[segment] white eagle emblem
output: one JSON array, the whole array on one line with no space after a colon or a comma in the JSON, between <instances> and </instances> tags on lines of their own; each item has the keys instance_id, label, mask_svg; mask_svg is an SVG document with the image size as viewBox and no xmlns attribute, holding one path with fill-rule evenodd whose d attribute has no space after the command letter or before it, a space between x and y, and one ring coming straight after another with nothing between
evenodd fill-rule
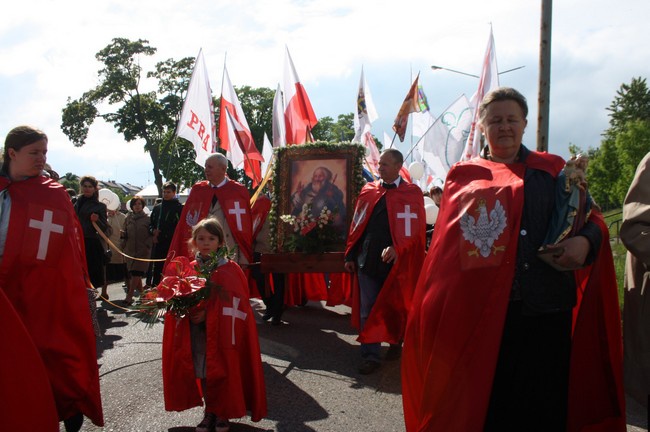
<instances>
[{"instance_id":1,"label":"white eagle emblem","mask_svg":"<svg viewBox=\"0 0 650 432\"><path fill-rule=\"evenodd\" d=\"M196 211L192 212L191 211L186 214L186 221L187 225L192 227L198 223L199 219L199 210L194 210Z\"/></svg>"},{"instance_id":2,"label":"white eagle emblem","mask_svg":"<svg viewBox=\"0 0 650 432\"><path fill-rule=\"evenodd\" d=\"M505 251L505 246L494 247L494 244L499 237L503 232L507 224L507 218L502 204L497 200L493 209L489 213L484 199L479 200L477 209L478 215L476 219L467 212L461 216L460 224L464 238L476 246L476 250L468 252L470 256L479 254L483 257L488 257L492 252L496 255L497 251Z\"/></svg>"}]
</instances>

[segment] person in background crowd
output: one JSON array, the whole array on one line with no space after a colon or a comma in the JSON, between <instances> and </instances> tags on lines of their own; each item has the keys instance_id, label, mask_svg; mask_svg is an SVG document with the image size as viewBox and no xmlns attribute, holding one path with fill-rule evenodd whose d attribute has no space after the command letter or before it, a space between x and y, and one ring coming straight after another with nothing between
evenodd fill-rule
<instances>
[{"instance_id":1,"label":"person in background crowd","mask_svg":"<svg viewBox=\"0 0 650 432\"><path fill-rule=\"evenodd\" d=\"M648 153L639 164L624 202L623 211L623 220L620 230L620 239L628 250L625 270L623 322L624 330L624 347L625 387L628 394L647 409L650 398L650 270L650 242L648 236L650 229L650 153Z\"/></svg>"},{"instance_id":2,"label":"person in background crowd","mask_svg":"<svg viewBox=\"0 0 650 432\"><path fill-rule=\"evenodd\" d=\"M42 174L46 161L48 139L45 133L29 126L19 126L9 131L4 144L4 161L0 170L0 301L3 341L12 342L0 358L0 369L14 373L13 378L0 374L1 394L9 396L2 399L2 416L0 424L2 430L47 430L38 428L46 421L51 428L52 403L47 400L53 398L59 420L64 420L65 431L79 431L85 414L98 426L103 426L103 421L95 340L86 290L88 277L83 251L82 231L69 198L63 186ZM12 362L24 367L33 366L28 372L32 377L19 377L20 369L11 368ZM29 400L20 399L25 389L11 386L28 385L32 394ZM31 378L39 380L32 388L29 383ZM19 429L10 425L21 424Z\"/></svg>"},{"instance_id":3,"label":"person in background crowd","mask_svg":"<svg viewBox=\"0 0 650 432\"><path fill-rule=\"evenodd\" d=\"M260 194L252 207L253 224L254 244L254 261L256 264L252 269L251 274L255 281L259 292L266 307L266 310L262 318L265 322L271 320L272 325L280 325L282 322L281 318L284 310L284 291L285 279L284 274L273 273L269 275L264 275L261 271L259 263L263 255L267 253L271 253L269 223L268 215L271 205L271 199L265 195Z\"/></svg>"},{"instance_id":4,"label":"person in background crowd","mask_svg":"<svg viewBox=\"0 0 650 432\"><path fill-rule=\"evenodd\" d=\"M434 184L430 189L429 195L437 206L440 208L440 206L442 198L443 189L442 188L442 184Z\"/></svg>"},{"instance_id":5,"label":"person in background crowd","mask_svg":"<svg viewBox=\"0 0 650 432\"><path fill-rule=\"evenodd\" d=\"M162 201L154 206L150 218L150 231L153 237L152 259L163 259L167 257L172 238L177 224L180 219L183 206L176 197L177 186L172 182L166 182L162 188ZM151 265L151 280L148 281L148 285L156 287L160 280L164 262L153 262Z\"/></svg>"},{"instance_id":6,"label":"person in background crowd","mask_svg":"<svg viewBox=\"0 0 650 432\"><path fill-rule=\"evenodd\" d=\"M81 193L74 205L74 207L82 227L84 240L86 261L90 277L90 281L95 288L102 287L104 282L105 250L103 246L98 233L92 223L95 222L101 231L105 234L110 235L110 229L107 222L107 209L105 204L98 201L98 181L93 177L88 175L81 177L80 182Z\"/></svg>"},{"instance_id":7,"label":"person in background crowd","mask_svg":"<svg viewBox=\"0 0 650 432\"><path fill-rule=\"evenodd\" d=\"M424 257L425 247L425 216L423 195L419 187L403 180L399 174L403 164L403 156L397 149L390 149L383 152L379 161L379 174L382 179L367 184L363 187L355 205L355 212L349 233L345 255L345 269L351 273L356 272L359 292L359 321L362 363L359 368L360 374L369 374L380 368L380 351L381 341L392 344L386 355L387 360L399 359L407 314L410 307L412 294Z\"/></svg>"},{"instance_id":8,"label":"person in background crowd","mask_svg":"<svg viewBox=\"0 0 650 432\"><path fill-rule=\"evenodd\" d=\"M620 321L613 264L607 228L601 215L594 211L577 235L553 245L544 244L553 214L560 211L555 192L562 186L555 181L565 164L559 156L528 150L522 143L528 109L525 97L512 88L499 88L486 95L479 107L479 127L488 144L482 157L455 164L448 173L431 246L421 271L407 325L402 362L402 390L407 431L546 431L585 430L587 424L608 431L625 432L625 412L622 385ZM550 251L550 265L537 254L543 245Z\"/></svg>"},{"instance_id":9,"label":"person in background crowd","mask_svg":"<svg viewBox=\"0 0 650 432\"><path fill-rule=\"evenodd\" d=\"M429 190L428 195L433 201L435 205L439 208L441 203L443 190L444 185L442 179L436 178L433 183ZM426 229L426 249L428 250L430 246L431 241L435 227L435 223L433 224L427 224Z\"/></svg>"},{"instance_id":10,"label":"person in background crowd","mask_svg":"<svg viewBox=\"0 0 650 432\"><path fill-rule=\"evenodd\" d=\"M66 191L68 194L72 203L74 204L76 202L77 198L77 193L74 189L70 188L67 188Z\"/></svg>"},{"instance_id":11,"label":"person in background crowd","mask_svg":"<svg viewBox=\"0 0 650 432\"><path fill-rule=\"evenodd\" d=\"M127 280L126 273L126 269L124 256L113 248L111 258L106 267L106 276L101 295L106 300L110 300L107 291L107 282L113 282ZM111 227L109 239L114 245L119 247L121 243L121 233L124 229L126 216L118 210L107 210L107 224Z\"/></svg>"},{"instance_id":12,"label":"person in background crowd","mask_svg":"<svg viewBox=\"0 0 650 432\"><path fill-rule=\"evenodd\" d=\"M142 294L143 288L142 280L149 265L148 261L137 260L140 259L147 259L151 256L152 236L149 230L150 222L150 218L145 214L144 209L146 204L143 198L136 196L130 200L129 206L132 211L126 217L122 234L122 247L125 254L133 258L126 258L126 266L129 277L127 284L127 293L124 302L128 305L132 304L134 294L137 290Z\"/></svg>"}]
</instances>

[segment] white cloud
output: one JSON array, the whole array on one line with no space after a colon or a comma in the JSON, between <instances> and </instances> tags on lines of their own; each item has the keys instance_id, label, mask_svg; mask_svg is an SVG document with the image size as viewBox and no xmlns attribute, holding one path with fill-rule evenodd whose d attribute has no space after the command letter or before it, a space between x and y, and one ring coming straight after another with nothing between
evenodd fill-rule
<instances>
[{"instance_id":1,"label":"white cloud","mask_svg":"<svg viewBox=\"0 0 650 432\"><path fill-rule=\"evenodd\" d=\"M59 129L61 111L68 97L76 98L97 84L97 72L101 65L93 56L115 38L146 39L159 50L153 58L142 60L146 67L171 57L178 59L194 55L203 47L214 93L219 93L224 57L234 85L275 87L281 79L284 47L288 45L299 75L309 93L317 116L334 116L352 111L360 70L363 63L381 119L376 123L376 136L390 130L391 122L410 84L411 77L418 71L435 115L461 93L472 94L478 81L445 71L430 71L431 63L478 75L491 23L494 32L498 62L501 70L524 65L524 69L502 76L502 84L515 86L524 92L532 106L526 140L529 147L535 147L540 13L539 2L514 2L510 0L441 2L370 0L315 0L239 1L159 0L92 2L77 0L29 0L13 3L11 10L0 15L0 130L3 135L16 124L30 123L43 128L51 137L50 161L60 172L88 173L144 185L151 177L151 162L138 143L128 143L110 126L99 122L90 128L89 143L81 149L73 147ZM648 44L650 7L648 0L622 0L615 4L601 0L555 1L553 15L550 140L552 152L565 153L569 141L585 147L596 145L607 124L606 109L620 85L637 76L646 76L650 55Z\"/></svg>"}]
</instances>

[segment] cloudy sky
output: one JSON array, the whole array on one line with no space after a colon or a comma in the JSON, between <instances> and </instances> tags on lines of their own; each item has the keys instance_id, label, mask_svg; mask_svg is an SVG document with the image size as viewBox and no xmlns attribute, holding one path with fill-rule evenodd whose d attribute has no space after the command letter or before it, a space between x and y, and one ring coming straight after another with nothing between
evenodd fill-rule
<instances>
[{"instance_id":1,"label":"cloudy sky","mask_svg":"<svg viewBox=\"0 0 650 432\"><path fill-rule=\"evenodd\" d=\"M0 137L18 124L31 124L44 130L50 137L49 163L61 174L72 172L144 186L153 182L150 157L142 151L141 143L125 143L112 126L98 121L91 127L87 145L76 149L60 130L61 112L68 97L75 99L97 84L97 71L102 67L93 56L117 37L148 40L158 51L144 68L166 59L194 56L203 48L214 94L219 96L224 56L233 85L275 88L282 78L284 47L288 46L299 76L308 93L317 116L336 116L353 110L362 65L380 117L373 127L373 133L381 139L384 131L391 133L391 124L415 74L420 73L420 79L435 117L463 92L470 98L479 80L445 71L431 71L431 64L478 75L492 24L499 69L524 68L501 76L501 84L517 88L528 98L531 109L525 143L534 149L536 132L541 1L491 0L426 1L348 0L212 0L105 0L24 0L15 2L0 15ZM600 145L600 134L608 127L607 110L619 86L635 77L649 77L650 60L650 2L646 0L564 0L553 4L549 151L566 156L569 142L584 148ZM408 152L408 142L397 147Z\"/></svg>"}]
</instances>

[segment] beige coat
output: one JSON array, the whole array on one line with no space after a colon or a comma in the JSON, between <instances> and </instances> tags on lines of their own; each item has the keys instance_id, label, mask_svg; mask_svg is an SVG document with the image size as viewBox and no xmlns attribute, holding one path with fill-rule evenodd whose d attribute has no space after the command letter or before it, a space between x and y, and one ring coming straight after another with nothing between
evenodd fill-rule
<instances>
[{"instance_id":1,"label":"beige coat","mask_svg":"<svg viewBox=\"0 0 650 432\"><path fill-rule=\"evenodd\" d=\"M650 392L650 198L650 153L648 153L640 163L625 200L623 210L623 221L620 231L620 237L627 250L623 319L624 327L624 358L626 391L643 405L646 406Z\"/></svg>"},{"instance_id":2,"label":"beige coat","mask_svg":"<svg viewBox=\"0 0 650 432\"><path fill-rule=\"evenodd\" d=\"M152 236L149 231L150 219L143 211L139 213L129 213L126 218L124 226L125 238L123 241L123 250L126 255L138 258L150 259L151 255L152 241ZM149 266L149 262L133 260L126 258L127 271L135 271L146 272Z\"/></svg>"},{"instance_id":3,"label":"beige coat","mask_svg":"<svg viewBox=\"0 0 650 432\"><path fill-rule=\"evenodd\" d=\"M121 243L120 234L124 227L126 216L120 212L116 211L113 216L108 215L107 220L108 224L111 228L111 235L108 237L115 246L119 247ZM111 249L113 250L111 259L110 264L123 264L125 261L123 256L119 252L112 248Z\"/></svg>"}]
</instances>

